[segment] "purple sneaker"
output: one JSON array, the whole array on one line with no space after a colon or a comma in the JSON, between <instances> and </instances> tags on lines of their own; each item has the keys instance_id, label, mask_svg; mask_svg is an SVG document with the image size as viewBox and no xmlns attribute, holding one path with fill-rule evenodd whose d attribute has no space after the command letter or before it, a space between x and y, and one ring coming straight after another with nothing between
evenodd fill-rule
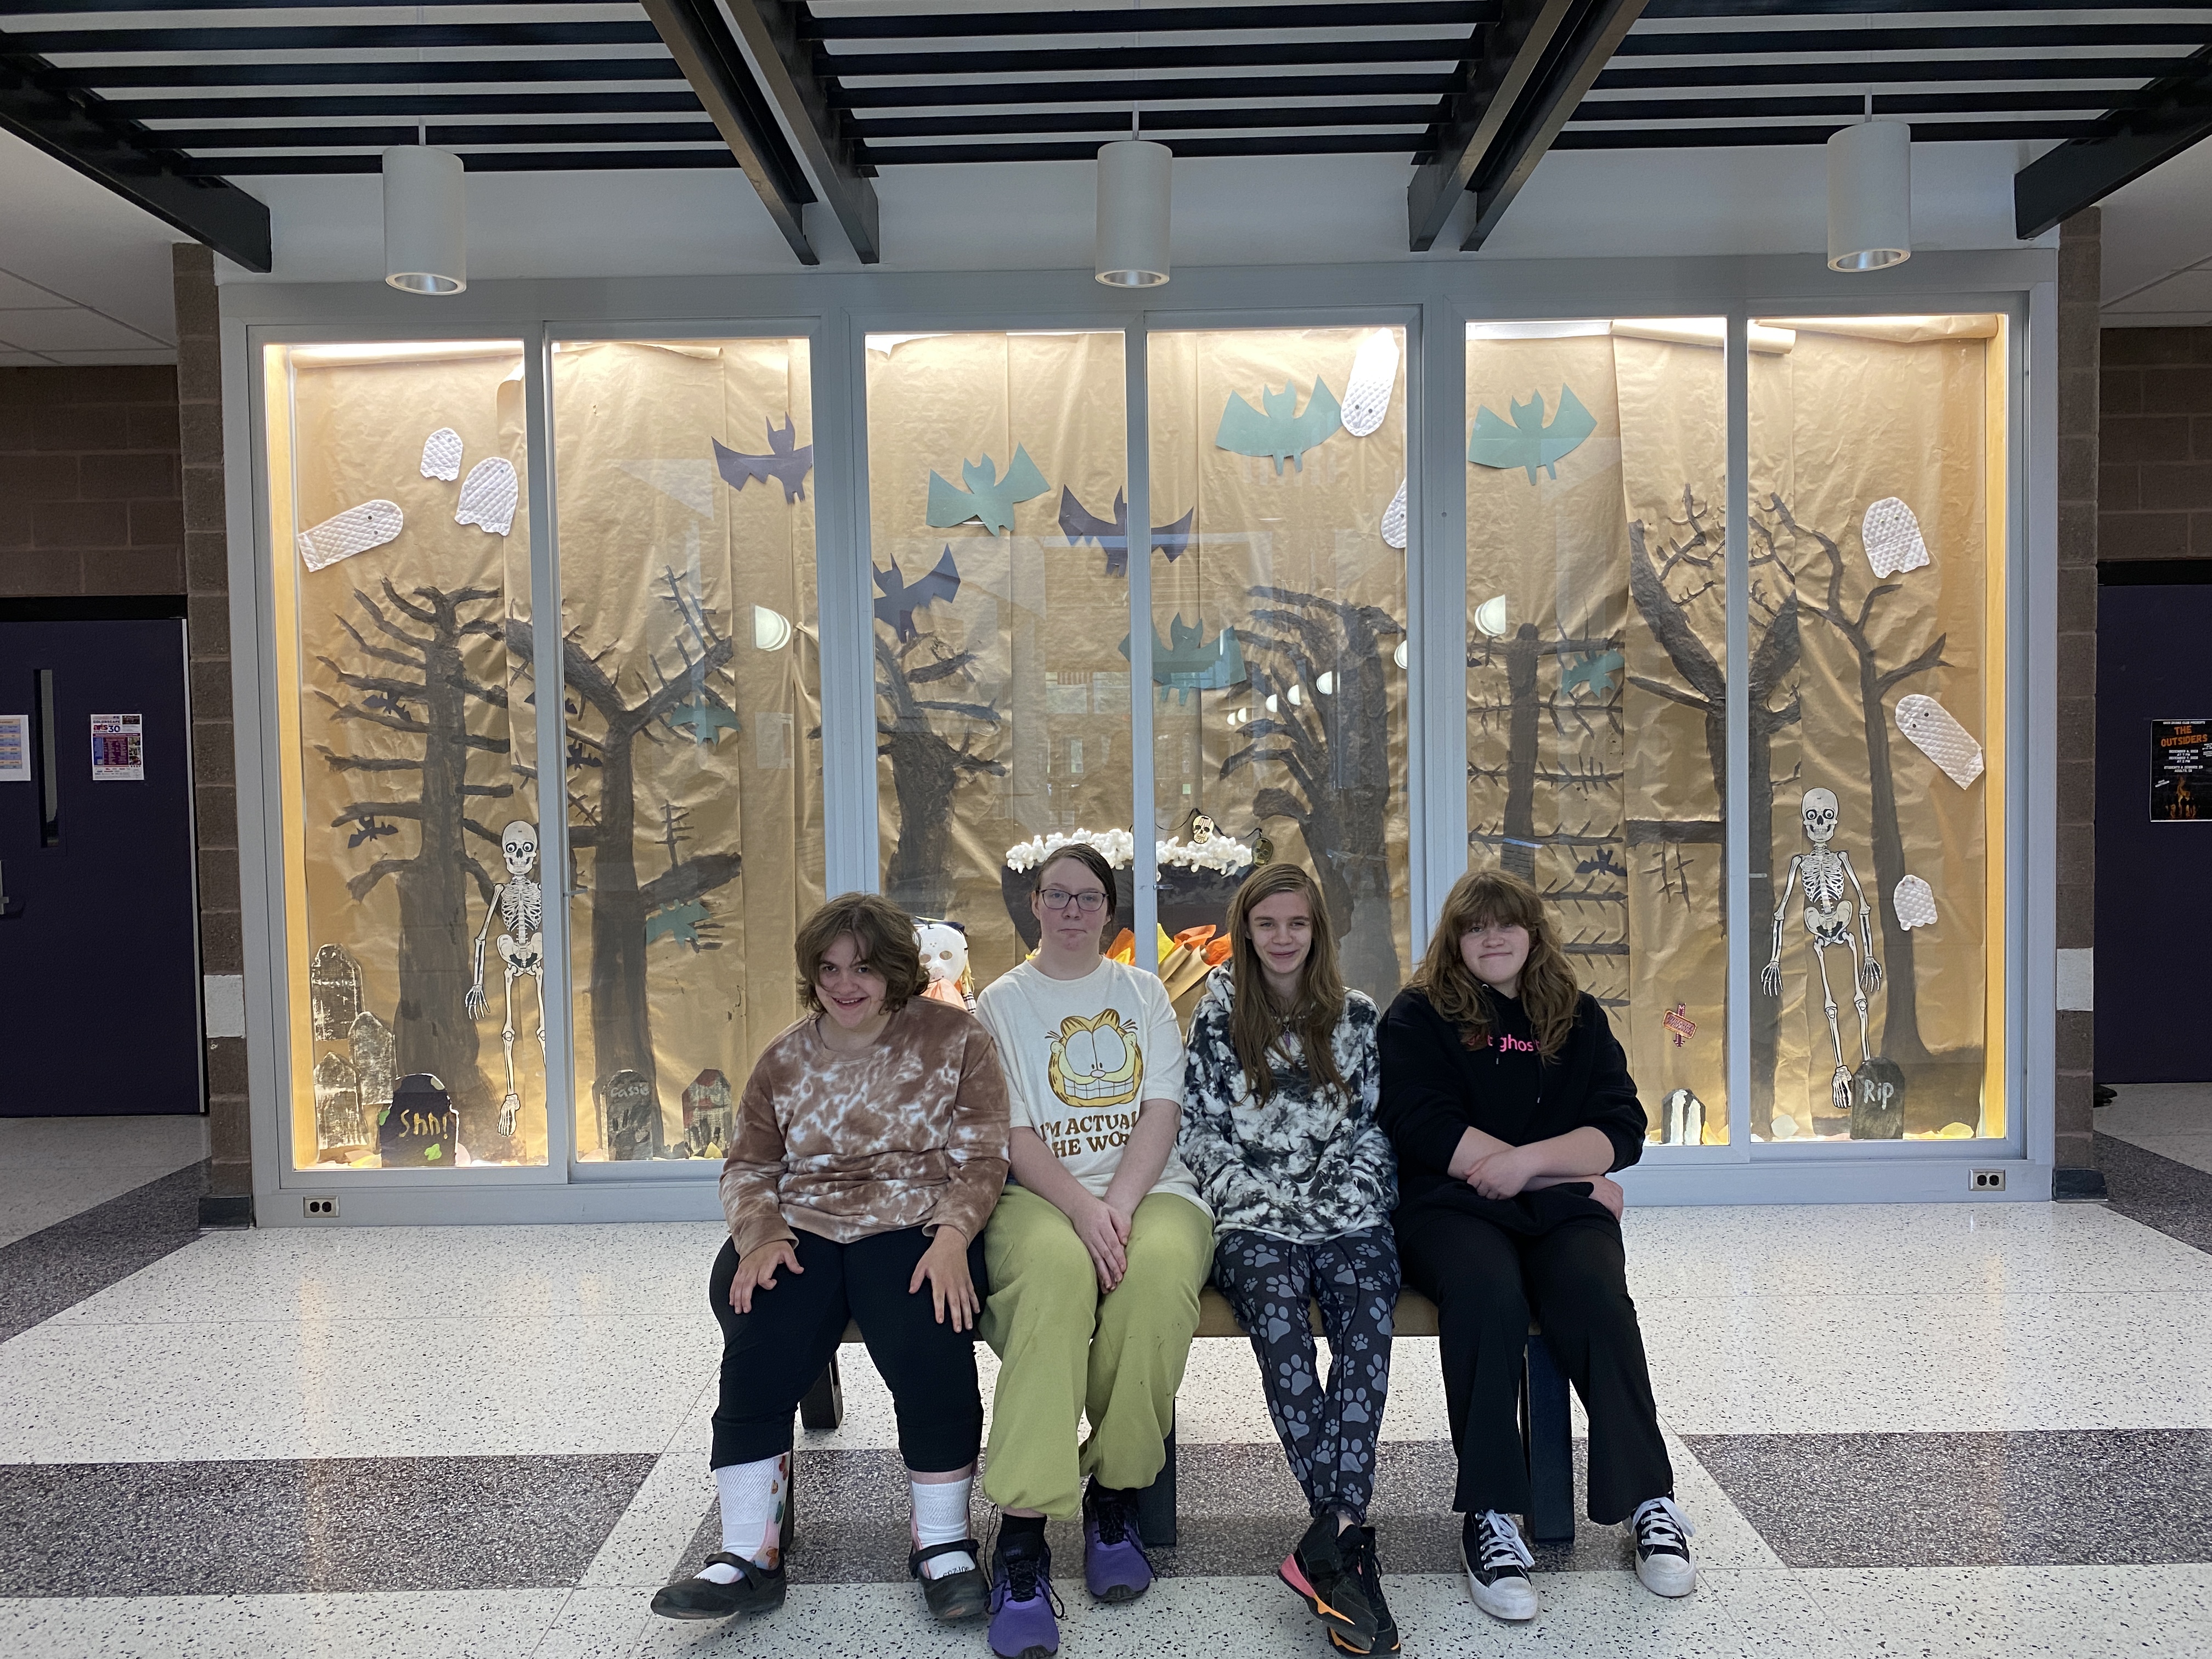
<instances>
[{"instance_id":1,"label":"purple sneaker","mask_svg":"<svg viewBox=\"0 0 2212 1659\"><path fill-rule=\"evenodd\" d=\"M1143 1546L1136 1519L1136 1493L1105 1488L1095 1478L1088 1484L1083 1507L1086 1586L1094 1597L1113 1604L1131 1601L1144 1595L1155 1577Z\"/></svg>"},{"instance_id":2,"label":"purple sneaker","mask_svg":"<svg viewBox=\"0 0 2212 1659\"><path fill-rule=\"evenodd\" d=\"M1059 1633L1056 1614L1061 1610L1049 1581L1050 1553L1041 1533L1007 1537L1001 1532L992 1561L990 1646L1000 1659L1052 1659L1058 1652Z\"/></svg>"}]
</instances>

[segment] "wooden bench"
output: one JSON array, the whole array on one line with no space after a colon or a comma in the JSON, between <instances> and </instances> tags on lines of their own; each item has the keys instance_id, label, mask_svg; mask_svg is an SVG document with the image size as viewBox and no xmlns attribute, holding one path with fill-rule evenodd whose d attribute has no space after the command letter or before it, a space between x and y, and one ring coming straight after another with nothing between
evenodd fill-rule
<instances>
[{"instance_id":1,"label":"wooden bench","mask_svg":"<svg viewBox=\"0 0 2212 1659\"><path fill-rule=\"evenodd\" d=\"M1531 1509L1527 1519L1533 1542L1571 1545L1576 1532L1568 1384L1532 1320L1525 1355L1521 1402L1522 1438L1531 1484ZM1177 1462L1176 1438L1172 1430L1166 1440L1167 1461L1158 1477L1139 1498L1139 1530L1146 1544L1172 1547L1177 1542L1176 1498ZM799 1405L801 1421L808 1430L823 1431L838 1428L843 1418L842 1382L835 1358ZM1436 1336L1438 1310L1427 1297L1409 1289L1401 1294L1394 1314L1395 1336ZM1210 1285L1202 1290L1197 1337L1246 1339L1225 1298ZM862 1340L857 1326L848 1323L843 1340L850 1344ZM1309 1310L1315 1334L1322 1334L1317 1310Z\"/></svg>"}]
</instances>

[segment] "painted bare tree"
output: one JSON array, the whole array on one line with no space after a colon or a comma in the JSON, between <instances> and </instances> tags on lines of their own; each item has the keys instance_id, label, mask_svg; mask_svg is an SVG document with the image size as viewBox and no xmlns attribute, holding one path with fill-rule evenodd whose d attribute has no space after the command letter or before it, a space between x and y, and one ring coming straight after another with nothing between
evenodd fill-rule
<instances>
[{"instance_id":1,"label":"painted bare tree","mask_svg":"<svg viewBox=\"0 0 2212 1659\"><path fill-rule=\"evenodd\" d=\"M975 653L947 650L933 634L921 633L896 642L879 629L875 641L878 755L890 762L900 825L885 878L886 896L913 915L942 917L951 908L952 866L950 836L955 789L963 775L1004 775L1006 765L978 751L977 741L985 730L995 732L1002 724L997 713L985 702L916 695L918 690L972 681ZM939 728L947 720L958 732L958 742L951 741Z\"/></svg>"},{"instance_id":2,"label":"painted bare tree","mask_svg":"<svg viewBox=\"0 0 2212 1659\"><path fill-rule=\"evenodd\" d=\"M572 775L597 775L595 802L572 793L571 848L592 850L590 997L597 1083L628 1069L655 1081L647 979L647 921L653 913L695 902L739 877L743 858L733 848L705 852L676 862L651 880L640 881L637 863L637 743L693 742L675 733L669 721L681 709L699 709L714 679L724 675L735 647L671 568L663 576L675 625L670 647L681 662L673 675L651 651L641 671L605 665L620 643L593 653L572 632L562 641L562 678L580 705L570 719L568 769ZM534 630L527 619L510 619L506 625L509 651L523 665L533 661Z\"/></svg>"},{"instance_id":3,"label":"painted bare tree","mask_svg":"<svg viewBox=\"0 0 2212 1659\"><path fill-rule=\"evenodd\" d=\"M332 727L363 725L421 740L419 757L356 756L319 744L318 751L332 770L368 780L389 778L404 785L392 797L349 801L331 823L335 830L359 825L349 841L374 846L402 823L417 826L413 853L380 857L347 883L349 896L361 902L389 878L399 900L398 1000L393 1018L394 1060L399 1073L433 1073L447 1084L460 1112L462 1143L480 1157L495 1147L497 1103L477 1071L477 1024L464 1007L471 977L471 881L479 904L489 905L495 883L471 850L471 837L496 850L502 825L472 817L469 803L509 798L508 739L470 729L471 708L507 707L507 690L474 678L465 661L468 641L501 635L497 614L479 608L503 598L499 589L418 587L404 593L386 577L380 601L360 588L353 591L368 631L338 616L361 663L347 667L328 655L317 659L340 689L340 696L313 686ZM496 760L501 781L471 781L471 761Z\"/></svg>"},{"instance_id":4,"label":"painted bare tree","mask_svg":"<svg viewBox=\"0 0 2212 1659\"><path fill-rule=\"evenodd\" d=\"M1257 789L1251 807L1255 818L1285 817L1298 824L1339 937L1346 981L1385 1000L1400 984L1385 837L1391 806L1388 661L1404 626L1381 609L1275 586L1252 587L1249 625L1234 630L1244 653L1253 692L1261 703L1273 696L1276 708L1238 728L1247 743L1223 760L1223 780L1251 767L1283 767L1295 788L1270 786ZM1330 695L1309 694L1325 674L1332 677Z\"/></svg>"},{"instance_id":5,"label":"painted bare tree","mask_svg":"<svg viewBox=\"0 0 2212 1659\"><path fill-rule=\"evenodd\" d=\"M1906 872L1890 745L1889 695L1906 681L1942 666L1948 635L1941 635L1911 659L1885 670L1875 640L1877 607L1903 585L1887 581L1870 588L1854 610L1844 599L1845 560L1835 538L1799 525L1779 495L1771 496L1765 522L1755 521L1753 534L1779 558L1781 544L1815 544L1826 568L1796 572L1798 604L1843 638L1855 655L1868 763L1877 911L1882 923L1886 994L1879 1052L1909 1069L1929 1058L1918 1028L1913 935L1897 920L1890 897ZM1808 578L1814 596L1805 599Z\"/></svg>"}]
</instances>

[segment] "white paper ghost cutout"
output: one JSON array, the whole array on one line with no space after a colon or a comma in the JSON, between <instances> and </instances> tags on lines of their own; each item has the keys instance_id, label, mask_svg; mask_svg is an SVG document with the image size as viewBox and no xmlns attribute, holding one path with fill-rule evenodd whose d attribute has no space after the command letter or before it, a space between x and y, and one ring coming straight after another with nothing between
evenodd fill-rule
<instances>
[{"instance_id":1,"label":"white paper ghost cutout","mask_svg":"<svg viewBox=\"0 0 2212 1659\"><path fill-rule=\"evenodd\" d=\"M1862 542L1875 574L1881 579L1927 566L1931 561L1915 515L1903 500L1887 496L1871 504L1866 510L1862 521Z\"/></svg>"},{"instance_id":2,"label":"white paper ghost cutout","mask_svg":"<svg viewBox=\"0 0 2212 1659\"><path fill-rule=\"evenodd\" d=\"M1893 891L1893 906L1899 921L1907 930L1934 925L1938 920L1936 901L1931 887L1924 879L1914 875L1906 875L1899 881Z\"/></svg>"},{"instance_id":3,"label":"white paper ghost cutout","mask_svg":"<svg viewBox=\"0 0 2212 1659\"><path fill-rule=\"evenodd\" d=\"M1402 480L1382 520L1381 534L1387 545L1401 550L1406 549L1408 541L1407 521L1407 481Z\"/></svg>"},{"instance_id":4,"label":"white paper ghost cutout","mask_svg":"<svg viewBox=\"0 0 2212 1659\"><path fill-rule=\"evenodd\" d=\"M1370 335L1359 347L1341 405L1341 419L1344 428L1356 437L1369 436L1381 427L1388 413L1401 356L1394 331L1383 328Z\"/></svg>"},{"instance_id":5,"label":"white paper ghost cutout","mask_svg":"<svg viewBox=\"0 0 2212 1659\"><path fill-rule=\"evenodd\" d=\"M1900 699L1894 717L1899 731L1962 788L1971 786L1984 769L1983 747L1935 698L1916 693Z\"/></svg>"},{"instance_id":6,"label":"white paper ghost cutout","mask_svg":"<svg viewBox=\"0 0 2212 1659\"><path fill-rule=\"evenodd\" d=\"M377 499L351 507L296 537L299 552L308 570L315 571L370 549L389 544L401 534L404 522L402 508L389 500Z\"/></svg>"},{"instance_id":7,"label":"white paper ghost cutout","mask_svg":"<svg viewBox=\"0 0 2212 1659\"><path fill-rule=\"evenodd\" d=\"M457 524L476 524L487 532L504 536L510 533L519 500L519 477L511 462L495 456L479 462L471 469L462 485L454 516Z\"/></svg>"},{"instance_id":8,"label":"white paper ghost cutout","mask_svg":"<svg viewBox=\"0 0 2212 1659\"><path fill-rule=\"evenodd\" d=\"M459 477L463 453L463 441L455 430L448 427L440 428L429 434L424 442L420 464L421 476L451 482Z\"/></svg>"}]
</instances>

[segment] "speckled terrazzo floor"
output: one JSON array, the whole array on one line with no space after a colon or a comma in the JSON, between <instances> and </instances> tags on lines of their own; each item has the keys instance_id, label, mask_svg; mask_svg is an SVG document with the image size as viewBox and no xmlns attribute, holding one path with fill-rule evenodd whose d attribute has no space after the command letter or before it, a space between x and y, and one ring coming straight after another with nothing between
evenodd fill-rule
<instances>
[{"instance_id":1,"label":"speckled terrazzo floor","mask_svg":"<svg viewBox=\"0 0 2212 1659\"><path fill-rule=\"evenodd\" d=\"M688 1225L180 1234L161 1202L107 1192L0 1245L0 1263L52 1262L41 1291L0 1277L0 1306L21 1310L0 1350L0 1654L82 1659L617 1659L646 1655L984 1656L981 1634L929 1630L903 1570L905 1510L888 1396L860 1350L845 1355L848 1420L834 1433L802 1436L793 1597L781 1614L750 1627L669 1624L646 1613L649 1592L713 1545L715 1515L705 1458L715 1344L702 1285L717 1230ZM1740 1656L2203 1655L2212 1649L2212 1173L2185 1161L2186 1103L2160 1121L2164 1149L2113 1136L2113 1203L1644 1211L1629 1218L1631 1269L1684 1505L1699 1528L1700 1592L1666 1604L1634 1583L1619 1532L1583 1524L1573 1546L1539 1552L1540 1620L1508 1630L1474 1609L1454 1566L1450 1456L1433 1340L1399 1345L1376 1514L1408 1654ZM1301 1506L1267 1429L1248 1347L1209 1341L1194 1352L1180 1402L1182 1538L1149 1596L1127 1608L1088 1602L1072 1528L1055 1536L1068 1658L1330 1653L1269 1571L1299 1528Z\"/></svg>"}]
</instances>

